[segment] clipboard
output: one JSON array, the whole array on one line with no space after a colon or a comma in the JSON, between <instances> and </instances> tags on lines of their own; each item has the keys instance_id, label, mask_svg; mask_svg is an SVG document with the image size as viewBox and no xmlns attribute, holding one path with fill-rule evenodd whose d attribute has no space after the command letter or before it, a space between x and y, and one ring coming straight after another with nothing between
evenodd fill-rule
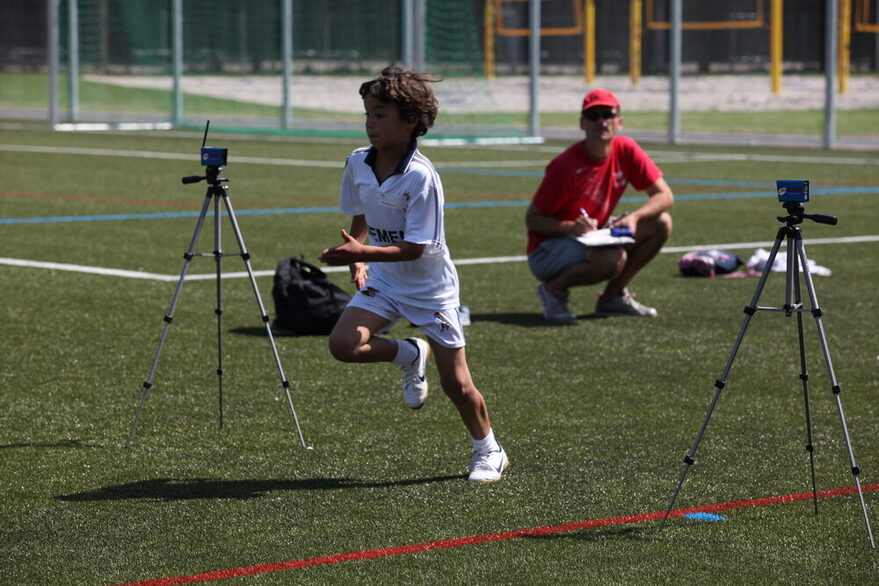
<instances>
[{"instance_id":1,"label":"clipboard","mask_svg":"<svg viewBox=\"0 0 879 586\"><path fill-rule=\"evenodd\" d=\"M623 246L633 244L635 240L630 230L623 228L608 228L589 231L582 235L575 237L575 239L587 246L595 247L608 246Z\"/></svg>"}]
</instances>

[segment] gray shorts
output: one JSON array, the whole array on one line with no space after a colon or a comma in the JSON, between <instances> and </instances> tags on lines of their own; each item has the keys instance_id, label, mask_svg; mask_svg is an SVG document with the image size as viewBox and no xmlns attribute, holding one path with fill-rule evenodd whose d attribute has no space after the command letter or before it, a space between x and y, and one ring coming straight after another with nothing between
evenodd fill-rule
<instances>
[{"instance_id":1,"label":"gray shorts","mask_svg":"<svg viewBox=\"0 0 879 586\"><path fill-rule=\"evenodd\" d=\"M541 243L538 248L528 254L528 262L530 270L539 281L546 281L552 279L570 266L584 259L589 248L574 238L561 237L546 240Z\"/></svg>"}]
</instances>

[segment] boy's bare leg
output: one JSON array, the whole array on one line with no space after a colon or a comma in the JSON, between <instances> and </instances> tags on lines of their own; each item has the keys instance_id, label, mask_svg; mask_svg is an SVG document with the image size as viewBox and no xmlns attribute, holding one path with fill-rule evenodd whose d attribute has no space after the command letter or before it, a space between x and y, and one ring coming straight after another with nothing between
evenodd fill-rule
<instances>
[{"instance_id":1,"label":"boy's bare leg","mask_svg":"<svg viewBox=\"0 0 879 586\"><path fill-rule=\"evenodd\" d=\"M330 334L328 342L329 349L333 357L340 361L365 363L372 362L391 362L395 357L398 351L397 341L387 339L373 335L373 332L378 331L389 323L387 319L355 306L346 308Z\"/></svg>"},{"instance_id":2,"label":"boy's bare leg","mask_svg":"<svg viewBox=\"0 0 879 586\"><path fill-rule=\"evenodd\" d=\"M436 363L442 388L459 412L460 416L472 437L478 440L486 437L491 429L487 408L483 397L473 383L471 374L466 362L465 348L447 348L428 338Z\"/></svg>"}]
</instances>

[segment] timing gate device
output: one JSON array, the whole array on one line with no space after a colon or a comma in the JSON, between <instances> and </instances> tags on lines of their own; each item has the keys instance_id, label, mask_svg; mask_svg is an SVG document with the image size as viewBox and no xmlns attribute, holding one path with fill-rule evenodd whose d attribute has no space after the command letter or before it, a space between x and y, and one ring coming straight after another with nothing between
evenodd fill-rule
<instances>
[{"instance_id":1,"label":"timing gate device","mask_svg":"<svg viewBox=\"0 0 879 586\"><path fill-rule=\"evenodd\" d=\"M182 178L182 183L189 184L205 180L208 185L205 197L188 250L184 254L184 262L169 310L164 317L164 327L146 380L143 384L143 389L125 447L129 447L133 440L145 402L151 388L162 350L168 334L191 260L195 257L214 257L216 267L216 300L218 363L216 372L218 376L219 426L223 428L223 366L222 287L222 260L224 256L239 256L243 259L248 276L272 350L275 362L302 447L308 449L300 425L290 391L290 386L283 369L270 325L270 319L261 298L250 261L250 255L246 248L228 193L228 187L223 183L229 180L218 175L227 162L227 149L223 147L205 147L210 121L207 121L201 151L201 161L205 168L205 176L187 176ZM215 245L212 253L196 253L195 249L212 199L214 203L214 225ZM225 254L222 250L221 223L221 200L225 208L239 247L239 253Z\"/></svg>"},{"instance_id":2,"label":"timing gate device","mask_svg":"<svg viewBox=\"0 0 879 586\"><path fill-rule=\"evenodd\" d=\"M778 180L777 185L778 198L788 213L784 216L778 216L777 220L785 224L780 228L750 303L744 310L745 316L734 344L722 373L715 383L713 396L701 427L689 452L684 458L684 466L676 488L658 530L664 527L691 466L695 463L696 454L722 390L726 387L727 378L752 317L759 311L782 311L788 318L796 313L799 348L800 370L805 408L807 442L806 447L810 460L811 476L814 510L818 513L818 494L816 481L812 425L803 323L803 313L809 311L814 317L832 391L840 421L851 470L856 486L871 547L875 550L875 543L860 481L860 471L854 456L841 401L841 389L835 375L822 321L823 312L818 303L804 248L800 225L806 219L822 224L837 225L838 219L834 216L819 214L806 214L802 203L809 201L809 181ZM779 307L766 307L757 305L781 244L785 239L787 243L786 283L784 304ZM804 306L801 296L800 276L801 272L812 308Z\"/></svg>"}]
</instances>

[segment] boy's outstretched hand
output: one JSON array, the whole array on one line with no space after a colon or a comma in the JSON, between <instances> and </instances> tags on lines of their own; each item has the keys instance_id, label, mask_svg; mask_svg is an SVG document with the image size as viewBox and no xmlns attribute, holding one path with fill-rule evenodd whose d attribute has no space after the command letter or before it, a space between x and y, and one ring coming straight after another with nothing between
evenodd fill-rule
<instances>
[{"instance_id":1,"label":"boy's outstretched hand","mask_svg":"<svg viewBox=\"0 0 879 586\"><path fill-rule=\"evenodd\" d=\"M344 243L338 246L326 249L318 257L321 262L333 266L340 266L349 265L360 261L364 245L342 228L340 232Z\"/></svg>"}]
</instances>

